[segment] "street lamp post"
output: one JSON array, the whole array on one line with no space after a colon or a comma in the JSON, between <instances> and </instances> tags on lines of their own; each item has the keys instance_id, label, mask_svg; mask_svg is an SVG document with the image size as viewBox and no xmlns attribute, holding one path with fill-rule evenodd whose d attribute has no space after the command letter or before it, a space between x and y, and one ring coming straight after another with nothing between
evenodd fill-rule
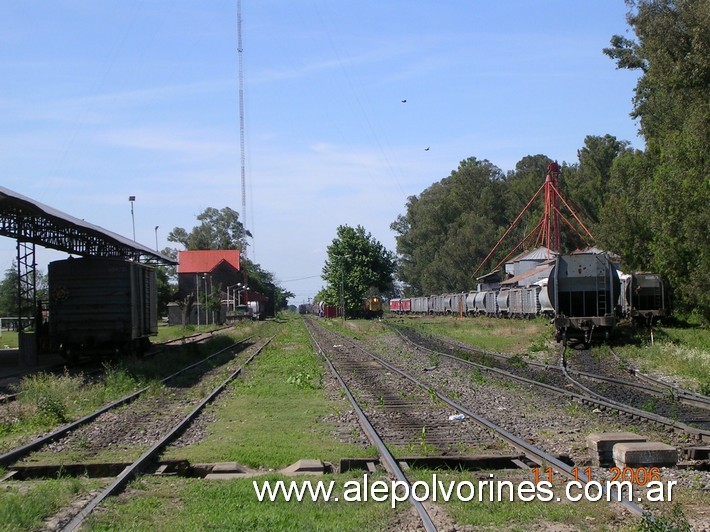
<instances>
[{"instance_id":1,"label":"street lamp post","mask_svg":"<svg viewBox=\"0 0 710 532\"><path fill-rule=\"evenodd\" d=\"M129 196L129 201L131 204L131 214L132 218L133 234L133 238L134 242L136 240L135 231L134 207L134 203L136 198L135 196Z\"/></svg>"},{"instance_id":2,"label":"street lamp post","mask_svg":"<svg viewBox=\"0 0 710 532\"><path fill-rule=\"evenodd\" d=\"M239 291L238 293L238 288L242 286L241 283L238 283L227 287L227 303L229 308L231 306L232 311L236 310L236 302L235 293L238 297ZM232 293L232 295L230 299L230 290L237 288Z\"/></svg>"},{"instance_id":3,"label":"street lamp post","mask_svg":"<svg viewBox=\"0 0 710 532\"><path fill-rule=\"evenodd\" d=\"M197 316L197 326L199 329L200 323L200 309L199 288L199 281L198 274L195 274L196 296L196 300L197 306L196 310Z\"/></svg>"},{"instance_id":4,"label":"street lamp post","mask_svg":"<svg viewBox=\"0 0 710 532\"><path fill-rule=\"evenodd\" d=\"M205 318L206 325L209 325L209 310L208 297L207 278L207 274L202 275L204 281L205 313L206 317Z\"/></svg>"}]
</instances>

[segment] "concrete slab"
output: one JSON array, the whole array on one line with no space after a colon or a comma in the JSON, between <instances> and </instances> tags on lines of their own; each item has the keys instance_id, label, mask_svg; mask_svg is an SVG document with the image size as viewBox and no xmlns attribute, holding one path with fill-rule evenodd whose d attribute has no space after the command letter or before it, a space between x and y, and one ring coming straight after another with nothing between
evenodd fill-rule
<instances>
[{"instance_id":1,"label":"concrete slab","mask_svg":"<svg viewBox=\"0 0 710 532\"><path fill-rule=\"evenodd\" d=\"M211 473L242 473L247 471L249 469L244 466L235 462L226 462L222 463L216 463L212 468Z\"/></svg>"},{"instance_id":2,"label":"concrete slab","mask_svg":"<svg viewBox=\"0 0 710 532\"><path fill-rule=\"evenodd\" d=\"M619 432L601 433L597 432L588 434L586 439L588 448L594 453L593 458L593 466L609 467L614 465L613 447L619 443L642 442L646 442L646 438L637 434L629 432Z\"/></svg>"},{"instance_id":3,"label":"concrete slab","mask_svg":"<svg viewBox=\"0 0 710 532\"><path fill-rule=\"evenodd\" d=\"M632 442L628 443L621 443L614 445L613 452L614 461L617 467L621 468L626 467L655 466L658 467L671 467L677 464L678 456L678 452L675 447L659 442Z\"/></svg>"},{"instance_id":4,"label":"concrete slab","mask_svg":"<svg viewBox=\"0 0 710 532\"><path fill-rule=\"evenodd\" d=\"M587 447L593 451L602 452L612 452L613 447L616 443L629 442L645 442L646 438L637 434L629 432L612 432L608 433L590 433L587 437Z\"/></svg>"},{"instance_id":5,"label":"concrete slab","mask_svg":"<svg viewBox=\"0 0 710 532\"><path fill-rule=\"evenodd\" d=\"M226 462L222 463L217 463L212 466L209 473L204 476L205 479L212 480L228 480L237 478L241 478L257 476L264 473L260 471L253 470L241 464L234 462Z\"/></svg>"},{"instance_id":6,"label":"concrete slab","mask_svg":"<svg viewBox=\"0 0 710 532\"><path fill-rule=\"evenodd\" d=\"M321 460L313 459L302 459L297 462L279 471L279 473L286 475L315 474L324 474L326 471L326 466Z\"/></svg>"}]
</instances>

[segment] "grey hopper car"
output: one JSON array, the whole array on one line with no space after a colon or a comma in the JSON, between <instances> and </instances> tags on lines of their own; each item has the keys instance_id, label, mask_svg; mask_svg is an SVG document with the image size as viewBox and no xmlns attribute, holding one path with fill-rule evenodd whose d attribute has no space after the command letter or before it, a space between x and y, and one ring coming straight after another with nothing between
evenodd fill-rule
<instances>
[{"instance_id":1,"label":"grey hopper car","mask_svg":"<svg viewBox=\"0 0 710 532\"><path fill-rule=\"evenodd\" d=\"M637 272L624 277L622 281L622 311L625 316L636 323L652 325L658 320L666 316L667 312L667 296L663 280L660 274L643 272Z\"/></svg>"},{"instance_id":2,"label":"grey hopper car","mask_svg":"<svg viewBox=\"0 0 710 532\"><path fill-rule=\"evenodd\" d=\"M416 297L412 298L411 307L411 312L415 313L424 314L428 314L428 298L424 296Z\"/></svg>"},{"instance_id":3,"label":"grey hopper car","mask_svg":"<svg viewBox=\"0 0 710 532\"><path fill-rule=\"evenodd\" d=\"M547 287L548 297L555 311L553 322L556 330L556 340L566 343L569 338L578 338L588 345L596 329L607 337L616 324L615 308L619 299L620 291L620 282L616 268L606 254L580 253L558 256L549 276Z\"/></svg>"},{"instance_id":4,"label":"grey hopper car","mask_svg":"<svg viewBox=\"0 0 710 532\"><path fill-rule=\"evenodd\" d=\"M91 355L108 352L118 352L126 354L140 354L149 344L149 337L157 334L157 295L156 274L154 268L139 263L119 260L87 257L69 259L50 263L48 269L49 299L49 331L53 342L59 346L63 355L69 359L76 359L80 354Z\"/></svg>"},{"instance_id":5,"label":"grey hopper car","mask_svg":"<svg viewBox=\"0 0 710 532\"><path fill-rule=\"evenodd\" d=\"M498 314L502 317L508 317L510 309L510 289L501 289L498 293L493 296L496 302Z\"/></svg>"}]
</instances>

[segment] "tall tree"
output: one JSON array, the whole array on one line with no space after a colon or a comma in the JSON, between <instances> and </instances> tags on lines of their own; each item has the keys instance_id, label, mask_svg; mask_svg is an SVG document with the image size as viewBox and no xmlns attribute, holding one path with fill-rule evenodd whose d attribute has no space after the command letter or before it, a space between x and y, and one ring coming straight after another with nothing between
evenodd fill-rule
<instances>
[{"instance_id":1,"label":"tall tree","mask_svg":"<svg viewBox=\"0 0 710 532\"><path fill-rule=\"evenodd\" d=\"M190 233L179 227L174 228L167 237L168 241L180 243L188 250L205 250L214 249L231 250L235 249L244 251L247 245L246 237L252 235L247 231L245 231L242 223L239 219L239 213L228 207L219 210L211 207L204 210L197 218L201 223L193 228Z\"/></svg>"},{"instance_id":2,"label":"tall tree","mask_svg":"<svg viewBox=\"0 0 710 532\"><path fill-rule=\"evenodd\" d=\"M415 295L431 293L456 292L470 289L473 285L472 273L505 230L508 220L503 200L506 189L503 172L486 160L481 160L471 157L461 162L457 170L447 177L429 187L418 196L408 198L406 215L400 215L389 227L396 232L397 250L400 256L398 272L399 278L406 284L405 293Z\"/></svg>"},{"instance_id":3,"label":"tall tree","mask_svg":"<svg viewBox=\"0 0 710 532\"><path fill-rule=\"evenodd\" d=\"M628 142L618 140L613 136L608 134L603 136L586 136L584 142L584 147L577 151L578 157L577 174L568 187L571 197L575 199L586 215L595 222L599 220L599 211L607 200L608 186L614 161L628 146Z\"/></svg>"},{"instance_id":4,"label":"tall tree","mask_svg":"<svg viewBox=\"0 0 710 532\"><path fill-rule=\"evenodd\" d=\"M694 308L710 319L710 237L707 228L710 224L710 180L708 176L708 140L710 133L710 6L706 0L627 0L630 9L626 19L636 34L636 40L614 35L605 53L616 60L618 68L639 69L641 73L634 95L632 116L639 119L641 132L646 140L648 160L653 163L640 194L642 204L648 208L645 213L648 229L644 234L652 236L647 246L653 268L667 276L675 287L681 303L688 310Z\"/></svg>"},{"instance_id":5,"label":"tall tree","mask_svg":"<svg viewBox=\"0 0 710 532\"><path fill-rule=\"evenodd\" d=\"M327 250L328 257L322 271L324 280L328 283L323 299L327 304L340 306L344 303L347 316L357 315L361 307L362 298L367 295L372 295L390 290L396 265L394 254L388 250L360 225L355 228L345 225L337 227L337 235Z\"/></svg>"},{"instance_id":6,"label":"tall tree","mask_svg":"<svg viewBox=\"0 0 710 532\"><path fill-rule=\"evenodd\" d=\"M14 260L10 267L5 271L5 275L0 284L0 316L17 316L18 310L18 277L17 264ZM35 282L36 292L36 297L38 301L46 301L48 298L48 278L41 270L36 269L34 273L36 276Z\"/></svg>"}]
</instances>

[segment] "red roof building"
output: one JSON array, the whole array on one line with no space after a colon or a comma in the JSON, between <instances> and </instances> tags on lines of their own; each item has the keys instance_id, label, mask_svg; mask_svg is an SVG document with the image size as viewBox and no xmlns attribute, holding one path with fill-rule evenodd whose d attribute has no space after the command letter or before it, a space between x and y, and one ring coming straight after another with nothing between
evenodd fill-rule
<instances>
[{"instance_id":1,"label":"red roof building","mask_svg":"<svg viewBox=\"0 0 710 532\"><path fill-rule=\"evenodd\" d=\"M224 262L228 265L232 266L236 271L240 270L240 250L198 250L194 251L178 251L178 274L197 274L211 273L220 263Z\"/></svg>"},{"instance_id":2,"label":"red roof building","mask_svg":"<svg viewBox=\"0 0 710 532\"><path fill-rule=\"evenodd\" d=\"M177 272L178 276L178 299L182 299L190 293L197 295L206 292L212 293L216 291L225 294L228 288L244 282L244 274L240 270L240 250L197 250L195 251L179 251Z\"/></svg>"}]
</instances>

